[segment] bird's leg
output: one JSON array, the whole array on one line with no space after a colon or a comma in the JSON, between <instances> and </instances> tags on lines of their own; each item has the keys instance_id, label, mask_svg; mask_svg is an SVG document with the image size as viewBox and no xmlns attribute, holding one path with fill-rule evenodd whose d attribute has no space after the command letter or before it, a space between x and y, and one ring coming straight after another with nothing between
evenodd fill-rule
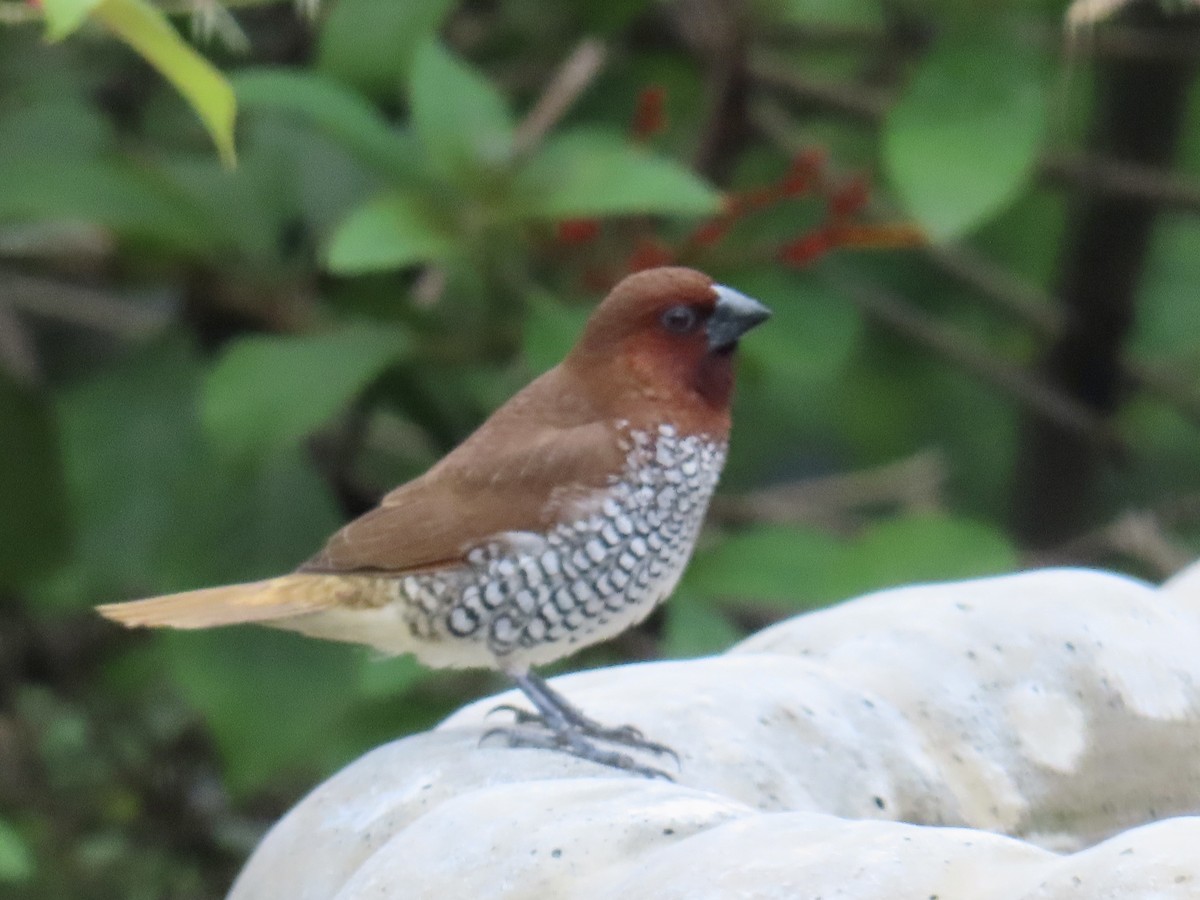
<instances>
[{"instance_id":1,"label":"bird's leg","mask_svg":"<svg viewBox=\"0 0 1200 900\"><path fill-rule=\"evenodd\" d=\"M512 673L513 680L537 710L535 714L506 705L498 708L513 711L519 725L537 724L550 733L540 733L527 729L496 728L488 732L484 738L499 733L507 737L510 745L561 749L585 759L650 776L670 778L667 774L656 769L638 766L629 756L596 747L596 740L674 757L678 764L678 755L668 747L645 739L639 730L630 726L608 728L584 715L533 672Z\"/></svg>"},{"instance_id":2,"label":"bird's leg","mask_svg":"<svg viewBox=\"0 0 1200 900\"><path fill-rule=\"evenodd\" d=\"M675 755L673 751L663 745L645 740L640 731L633 726L607 727L586 716L534 672L530 671L514 678L518 686L536 707L542 721L553 730L560 730L555 724L556 719L562 722L564 727L572 727L592 738L645 750L661 755L666 754Z\"/></svg>"}]
</instances>

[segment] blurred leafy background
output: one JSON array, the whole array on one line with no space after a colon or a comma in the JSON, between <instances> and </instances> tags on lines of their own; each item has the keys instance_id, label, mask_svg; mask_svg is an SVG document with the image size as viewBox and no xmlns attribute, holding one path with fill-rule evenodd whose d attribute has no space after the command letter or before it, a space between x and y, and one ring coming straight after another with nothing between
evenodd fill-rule
<instances>
[{"instance_id":1,"label":"blurred leafy background","mask_svg":"<svg viewBox=\"0 0 1200 900\"><path fill-rule=\"evenodd\" d=\"M1200 314L1200 124L1193 87L1200 56L1200 17L1191 3L916 0L471 0L339 0L302 4L181 0L159 8L138 0L1 0L0 52L0 893L24 897L200 898L220 896L264 829L318 779L377 743L432 724L457 705L502 685L487 673L430 673L412 663L253 628L194 634L125 633L94 616L92 604L284 572L311 554L338 524L435 461L532 376L559 359L602 291L627 271L664 261L693 265L773 306L777 317L744 345L732 457L698 554L673 602L637 631L570 662L570 667L715 651L768 622L882 586L1064 563L1101 565L1160 579L1200 549Z\"/></svg>"}]
</instances>

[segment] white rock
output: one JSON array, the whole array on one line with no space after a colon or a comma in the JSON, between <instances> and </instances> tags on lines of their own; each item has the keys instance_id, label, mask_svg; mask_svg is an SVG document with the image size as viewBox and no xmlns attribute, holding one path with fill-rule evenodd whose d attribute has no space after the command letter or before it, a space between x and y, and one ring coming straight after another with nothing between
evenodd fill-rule
<instances>
[{"instance_id":1,"label":"white rock","mask_svg":"<svg viewBox=\"0 0 1200 900\"><path fill-rule=\"evenodd\" d=\"M320 786L271 830L229 895L235 900L378 900L382 898L793 898L1167 898L1200 897L1200 818L1164 818L1200 811L1200 571L1194 566L1160 589L1119 575L1072 569L886 591L773 626L718 658L617 667L557 678L554 685L590 715L609 724L633 724L681 753L677 784L641 779L554 752L478 745L483 731L503 720L484 717L498 702L521 702L513 693L467 706L436 730L381 746Z\"/></svg>"},{"instance_id":2,"label":"white rock","mask_svg":"<svg viewBox=\"0 0 1200 900\"><path fill-rule=\"evenodd\" d=\"M968 826L1033 837L1057 847L1085 845L1138 822L1200 809L1200 755L1186 750L1200 745L1200 605L1189 607L1147 584L1122 576L1080 569L1054 569L980 580L892 589L775 625L741 643L732 653L790 653L835 668L839 683L876 694L919 727L938 771L950 784ZM1169 779L1147 757L1172 767Z\"/></svg>"}]
</instances>

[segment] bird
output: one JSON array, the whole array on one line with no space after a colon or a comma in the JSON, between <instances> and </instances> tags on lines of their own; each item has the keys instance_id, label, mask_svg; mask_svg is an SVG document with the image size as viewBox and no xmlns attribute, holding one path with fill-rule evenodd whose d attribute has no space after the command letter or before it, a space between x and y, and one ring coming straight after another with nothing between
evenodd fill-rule
<instances>
[{"instance_id":1,"label":"bird","mask_svg":"<svg viewBox=\"0 0 1200 900\"><path fill-rule=\"evenodd\" d=\"M268 579L98 606L99 614L122 625L190 629L253 623L326 639L365 645L391 655L410 653L429 667L498 669L513 681L537 712L504 707L517 715L513 727L492 729L514 746L557 749L597 763L650 776L670 776L638 762L625 749L678 756L631 726L607 727L583 714L533 670L615 635L641 621L674 591L687 564L725 461L730 430L735 351L743 335L771 316L765 305L690 268L660 266L627 276L596 306L566 358L511 397L462 442L422 475L392 490L372 509L339 529L318 553L289 574Z\"/></svg>"}]
</instances>

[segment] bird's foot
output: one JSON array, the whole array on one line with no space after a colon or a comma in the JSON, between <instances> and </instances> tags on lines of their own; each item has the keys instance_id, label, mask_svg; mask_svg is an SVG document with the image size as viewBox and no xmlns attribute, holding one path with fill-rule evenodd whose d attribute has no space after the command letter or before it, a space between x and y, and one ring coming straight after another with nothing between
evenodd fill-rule
<instances>
[{"instance_id":1,"label":"bird's foot","mask_svg":"<svg viewBox=\"0 0 1200 900\"><path fill-rule=\"evenodd\" d=\"M669 746L646 739L640 729L630 725L614 727L608 727L584 715L572 707L567 706L560 721L557 716L550 720L546 716L509 704L502 704L493 708L489 713L506 712L513 714L517 726L538 726L551 733L572 732L593 740L650 752L657 756L671 756L679 764L678 754ZM554 723L558 723L560 727L556 728Z\"/></svg>"},{"instance_id":2,"label":"bird's foot","mask_svg":"<svg viewBox=\"0 0 1200 900\"><path fill-rule=\"evenodd\" d=\"M539 717L526 713L530 719L515 726L503 726L490 729L481 737L481 743L495 737L503 737L509 747L558 750L585 760L647 777L675 781L669 773L653 767L641 765L628 754L602 748L582 732L571 729L557 732L544 727ZM535 720L538 727L527 727Z\"/></svg>"},{"instance_id":3,"label":"bird's foot","mask_svg":"<svg viewBox=\"0 0 1200 900\"><path fill-rule=\"evenodd\" d=\"M491 729L484 736L484 740L494 735L504 735L511 746L537 747L562 750L585 759L652 777L672 778L663 771L639 765L628 755L600 748L596 742L611 744L674 758L677 767L680 763L678 754L667 746L647 739L634 726L607 727L586 716L531 671L514 676L514 680L536 709L534 713L505 703L492 711L509 711L515 716L516 726Z\"/></svg>"}]
</instances>

